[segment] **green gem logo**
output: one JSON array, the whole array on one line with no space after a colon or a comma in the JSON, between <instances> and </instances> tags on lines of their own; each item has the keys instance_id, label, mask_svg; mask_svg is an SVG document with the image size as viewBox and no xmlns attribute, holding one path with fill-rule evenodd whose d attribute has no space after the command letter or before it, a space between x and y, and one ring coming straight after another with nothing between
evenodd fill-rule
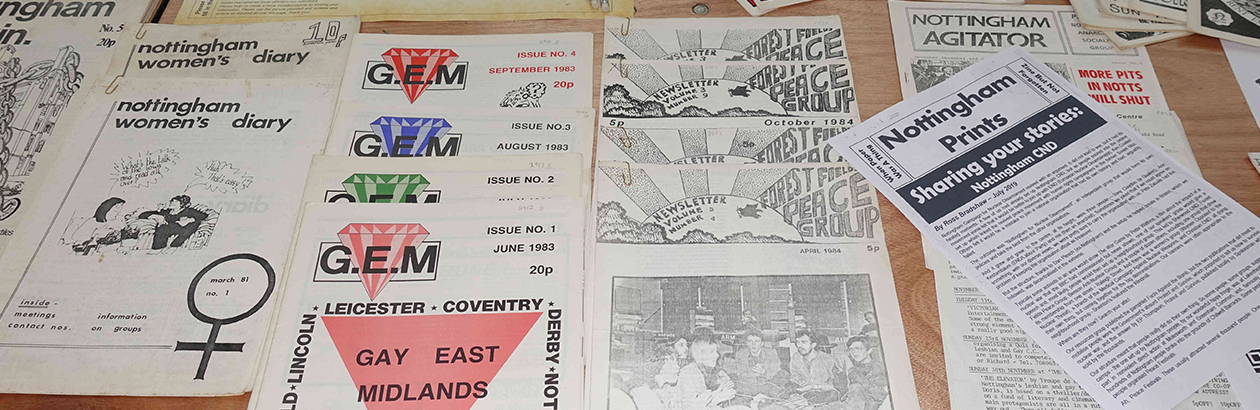
<instances>
[{"instance_id":1,"label":"green gem logo","mask_svg":"<svg viewBox=\"0 0 1260 410\"><path fill-rule=\"evenodd\" d=\"M417 203L417 193L421 192L430 185L429 181L419 174L362 174L356 173L344 180L342 184L346 191L354 196L356 203Z\"/></svg>"}]
</instances>

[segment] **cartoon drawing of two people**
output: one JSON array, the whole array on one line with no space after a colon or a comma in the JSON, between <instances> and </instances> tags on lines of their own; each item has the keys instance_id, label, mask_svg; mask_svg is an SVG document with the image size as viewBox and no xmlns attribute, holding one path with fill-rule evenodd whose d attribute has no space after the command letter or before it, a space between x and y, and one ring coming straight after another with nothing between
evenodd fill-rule
<instances>
[{"instance_id":1,"label":"cartoon drawing of two people","mask_svg":"<svg viewBox=\"0 0 1260 410\"><path fill-rule=\"evenodd\" d=\"M195 234L203 221L210 216L206 213L190 207L192 199L186 195L177 195L170 200L167 208L154 211L146 211L139 214L136 218L152 220L156 225L154 230L152 247L148 254L168 253L175 249L183 246L184 242Z\"/></svg>"},{"instance_id":2,"label":"cartoon drawing of two people","mask_svg":"<svg viewBox=\"0 0 1260 410\"><path fill-rule=\"evenodd\" d=\"M74 228L69 237L72 250L76 253L87 255L93 251L102 252L108 249L117 248L124 239L133 239L137 237L134 231L129 232L125 220L120 216L124 199L112 197L100 203L92 217L80 221Z\"/></svg>"},{"instance_id":3,"label":"cartoon drawing of two people","mask_svg":"<svg viewBox=\"0 0 1260 410\"><path fill-rule=\"evenodd\" d=\"M150 221L153 225L153 235L152 244L148 254L168 253L183 246L186 241L195 234L202 223L210 216L206 213L190 207L191 199L188 195L178 195L171 198L166 208L141 212L135 215L122 216L122 206L126 201L117 197L112 197L100 203L92 217L83 219L76 224L72 222L73 231L69 236L71 248L74 252L86 255L94 251L101 252L116 248L120 252L125 254L136 247L122 245L126 240L139 241L142 221Z\"/></svg>"}]
</instances>

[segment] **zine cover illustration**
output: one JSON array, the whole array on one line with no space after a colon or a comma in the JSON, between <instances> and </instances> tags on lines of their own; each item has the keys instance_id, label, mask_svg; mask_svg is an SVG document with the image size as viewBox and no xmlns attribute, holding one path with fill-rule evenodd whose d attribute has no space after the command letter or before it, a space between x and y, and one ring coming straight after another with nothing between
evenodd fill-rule
<instances>
[{"instance_id":1,"label":"zine cover illustration","mask_svg":"<svg viewBox=\"0 0 1260 410\"><path fill-rule=\"evenodd\" d=\"M637 19L629 21L611 17L605 19L605 59L649 60L726 61L814 61L845 58L847 54L839 16L818 16L814 17L781 17L769 20L749 18L695 19Z\"/></svg>"},{"instance_id":2,"label":"zine cover illustration","mask_svg":"<svg viewBox=\"0 0 1260 410\"><path fill-rule=\"evenodd\" d=\"M850 66L847 60L803 63L756 62L750 63L636 62L607 60L604 65L613 72L604 76L601 109L602 116L606 119L673 118L757 117L805 117L857 115L857 107Z\"/></svg>"},{"instance_id":3,"label":"zine cover illustration","mask_svg":"<svg viewBox=\"0 0 1260 410\"><path fill-rule=\"evenodd\" d=\"M599 188L595 213L596 220L595 235L598 243L653 244L815 243L837 243L883 238L879 207L869 182L846 163L794 167L784 166L702 166L677 168L665 166L636 166L628 169L624 163L605 162L599 165Z\"/></svg>"},{"instance_id":4,"label":"zine cover illustration","mask_svg":"<svg viewBox=\"0 0 1260 410\"><path fill-rule=\"evenodd\" d=\"M139 22L146 10L145 2L12 2L6 4L7 13L0 31L0 252L6 248L8 238L16 234L18 224L28 212L20 209L34 207L30 203L42 184L43 175L48 172L65 138L54 135L59 123L74 122L73 98L83 87L90 87L107 65L124 27Z\"/></svg>"}]
</instances>

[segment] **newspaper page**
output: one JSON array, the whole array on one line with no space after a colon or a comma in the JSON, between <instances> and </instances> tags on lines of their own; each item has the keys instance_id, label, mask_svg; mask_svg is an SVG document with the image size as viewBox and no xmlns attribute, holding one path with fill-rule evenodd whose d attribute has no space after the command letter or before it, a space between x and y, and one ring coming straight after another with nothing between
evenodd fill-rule
<instances>
[{"instance_id":1,"label":"newspaper page","mask_svg":"<svg viewBox=\"0 0 1260 410\"><path fill-rule=\"evenodd\" d=\"M332 0L293 2L274 0L191 0L183 2L175 18L175 24L239 24L323 18L333 18L359 15L366 21L371 22L392 20L413 21L519 20L544 19L598 19L607 15L630 17L634 11L634 0L611 0L609 10L593 9L586 0L569 1L565 0L382 0L376 1L354 0Z\"/></svg>"},{"instance_id":2,"label":"newspaper page","mask_svg":"<svg viewBox=\"0 0 1260 410\"><path fill-rule=\"evenodd\" d=\"M0 263L4 277L19 278L18 284L6 283L0 317L0 347L8 367L0 377L0 389L7 393L118 395L236 395L250 389L273 310L272 297L284 265L311 154L319 153L337 91L336 80L134 80L123 78L110 95L95 89L72 135L84 137L65 146L50 182L68 188L64 195L41 195L40 207L56 210L54 219L23 239L39 245L31 256L8 252Z\"/></svg>"},{"instance_id":3,"label":"newspaper page","mask_svg":"<svg viewBox=\"0 0 1260 410\"><path fill-rule=\"evenodd\" d=\"M847 164L652 165L602 162L596 171L594 253L589 300L588 408L769 409L919 409L886 247L877 198L868 181Z\"/></svg>"},{"instance_id":4,"label":"newspaper page","mask_svg":"<svg viewBox=\"0 0 1260 410\"><path fill-rule=\"evenodd\" d=\"M1100 408L1097 404L1003 313L999 310L955 267L925 240L924 252L928 267L936 272L936 286L941 318L951 402L951 407L971 409L1002 409L1015 407L1023 409ZM1175 113L1151 109L1139 110L1117 116L1198 176L1199 168L1184 133L1175 124ZM1217 378L1178 405L1175 409L1222 409L1237 408L1238 401L1231 395L1231 390L1223 379Z\"/></svg>"},{"instance_id":5,"label":"newspaper page","mask_svg":"<svg viewBox=\"0 0 1260 410\"><path fill-rule=\"evenodd\" d=\"M1255 410L1260 409L1260 349L1253 349L1246 353L1244 358L1226 368L1225 374L1241 402L1241 409L1246 410Z\"/></svg>"},{"instance_id":6,"label":"newspaper page","mask_svg":"<svg viewBox=\"0 0 1260 410\"><path fill-rule=\"evenodd\" d=\"M1016 6L975 5L908 2L890 2L903 98L908 98L941 82L974 63L1010 45L1018 45L1037 56L1056 73L1083 90L1149 138L1184 135L1155 111L1169 109L1153 66L1144 47L1121 49L1107 39L1102 32L1081 27L1074 19L1075 13L1071 7L1030 5ZM1174 145L1156 143L1162 146L1179 146L1178 152L1190 153L1188 144L1174 141Z\"/></svg>"},{"instance_id":7,"label":"newspaper page","mask_svg":"<svg viewBox=\"0 0 1260 410\"><path fill-rule=\"evenodd\" d=\"M1114 110L1130 106L1169 109L1145 47L1121 50L1101 32L1081 27L1071 6L1028 5L1010 6L909 2L891 1L889 4L903 97L908 98L941 82L974 63L1010 46L1020 46L1037 56L1057 74L1088 93L1094 99Z\"/></svg>"},{"instance_id":8,"label":"newspaper page","mask_svg":"<svg viewBox=\"0 0 1260 410\"><path fill-rule=\"evenodd\" d=\"M1244 352L1260 331L1253 321L1252 309L1260 310L1259 276L1260 219L1184 168L1027 52L1015 46L894 107L830 141L879 188L985 294L1104 408L1165 410L1180 402Z\"/></svg>"},{"instance_id":9,"label":"newspaper page","mask_svg":"<svg viewBox=\"0 0 1260 410\"><path fill-rule=\"evenodd\" d=\"M120 75L135 78L341 78L354 36L358 33L360 24L357 16L337 19L312 20L244 25L211 25L194 27L156 24L134 25L125 28L116 53L104 78L108 81Z\"/></svg>"},{"instance_id":10,"label":"newspaper page","mask_svg":"<svg viewBox=\"0 0 1260 410\"><path fill-rule=\"evenodd\" d=\"M502 108L463 108L366 104L343 102L339 108L325 147L325 154L361 157L440 157L482 155L514 155L577 152L589 160L593 150L593 110L565 108L521 110Z\"/></svg>"},{"instance_id":11,"label":"newspaper page","mask_svg":"<svg viewBox=\"0 0 1260 410\"><path fill-rule=\"evenodd\" d=\"M398 107L421 105L468 107L549 108L565 107L586 108L591 106L593 35L587 32L570 33L458 36L363 34L355 36L340 94L342 102L387 104Z\"/></svg>"},{"instance_id":12,"label":"newspaper page","mask_svg":"<svg viewBox=\"0 0 1260 410\"><path fill-rule=\"evenodd\" d=\"M1113 30L1102 30L1103 33L1116 44L1119 48L1124 49L1132 48L1137 46L1156 43L1187 36L1191 34L1189 31L1135 31Z\"/></svg>"},{"instance_id":13,"label":"newspaper page","mask_svg":"<svg viewBox=\"0 0 1260 410\"><path fill-rule=\"evenodd\" d=\"M1256 121L1260 124L1260 47L1243 44L1227 40L1221 40L1221 44L1230 63L1231 68L1253 116Z\"/></svg>"},{"instance_id":14,"label":"newspaper page","mask_svg":"<svg viewBox=\"0 0 1260 410\"><path fill-rule=\"evenodd\" d=\"M464 158L432 158L421 162L402 158L359 158L316 154L312 159L302 203L403 203L426 204L489 198L502 201L562 197L580 197L586 182L582 178L585 161L580 154L560 154L509 156L488 156Z\"/></svg>"},{"instance_id":15,"label":"newspaper page","mask_svg":"<svg viewBox=\"0 0 1260 410\"><path fill-rule=\"evenodd\" d=\"M448 408L474 407L566 409L580 407L582 374L583 199L573 198L518 202L445 202L437 204L308 204L298 233L278 323L260 382L251 400L251 408L386 408L409 406Z\"/></svg>"},{"instance_id":16,"label":"newspaper page","mask_svg":"<svg viewBox=\"0 0 1260 410\"><path fill-rule=\"evenodd\" d=\"M1260 3L1253 1L1225 0L1187 0L1187 20L1190 30L1197 33L1254 46L1260 46Z\"/></svg>"},{"instance_id":17,"label":"newspaper page","mask_svg":"<svg viewBox=\"0 0 1260 410\"><path fill-rule=\"evenodd\" d=\"M608 59L652 60L729 61L819 61L847 57L840 16L801 16L797 17L778 17L770 19L748 18L685 18L645 19L605 18L604 57Z\"/></svg>"},{"instance_id":18,"label":"newspaper page","mask_svg":"<svg viewBox=\"0 0 1260 410\"><path fill-rule=\"evenodd\" d=\"M1128 5L1133 9L1149 14L1166 18L1174 21L1183 22L1187 22L1187 4L1188 0L1128 0Z\"/></svg>"},{"instance_id":19,"label":"newspaper page","mask_svg":"<svg viewBox=\"0 0 1260 410\"><path fill-rule=\"evenodd\" d=\"M11 238L21 233L18 225L33 209L34 196L41 191L42 182L66 137L53 135L56 129L73 125L83 97L73 98L77 94L85 94L105 69L123 28L139 24L146 15L148 1L104 2L8 2L0 12L0 19L5 25L0 31L0 62L3 66L5 80L0 92L6 102L0 108L0 161L0 256L4 253Z\"/></svg>"},{"instance_id":20,"label":"newspaper page","mask_svg":"<svg viewBox=\"0 0 1260 410\"><path fill-rule=\"evenodd\" d=\"M1258 173L1260 173L1260 153L1248 153L1248 158L1253 166L1255 167Z\"/></svg>"},{"instance_id":21,"label":"newspaper page","mask_svg":"<svg viewBox=\"0 0 1260 410\"><path fill-rule=\"evenodd\" d=\"M634 128L644 126L686 128L762 127L835 125L851 125L856 122L859 115L852 77L852 68L847 59L814 62L714 62L605 60L601 104L601 126Z\"/></svg>"}]
</instances>

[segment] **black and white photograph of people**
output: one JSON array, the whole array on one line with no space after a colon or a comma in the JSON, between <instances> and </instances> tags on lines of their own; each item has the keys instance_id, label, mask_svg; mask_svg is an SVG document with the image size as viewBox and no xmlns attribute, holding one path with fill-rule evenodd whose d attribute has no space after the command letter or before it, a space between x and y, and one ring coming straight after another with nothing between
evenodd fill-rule
<instances>
[{"instance_id":1,"label":"black and white photograph of people","mask_svg":"<svg viewBox=\"0 0 1260 410\"><path fill-rule=\"evenodd\" d=\"M620 410L875 410L889 408L888 376L879 346L878 328L871 306L867 278L860 275L802 275L794 276L656 278L614 278L614 324L608 409Z\"/></svg>"}]
</instances>

